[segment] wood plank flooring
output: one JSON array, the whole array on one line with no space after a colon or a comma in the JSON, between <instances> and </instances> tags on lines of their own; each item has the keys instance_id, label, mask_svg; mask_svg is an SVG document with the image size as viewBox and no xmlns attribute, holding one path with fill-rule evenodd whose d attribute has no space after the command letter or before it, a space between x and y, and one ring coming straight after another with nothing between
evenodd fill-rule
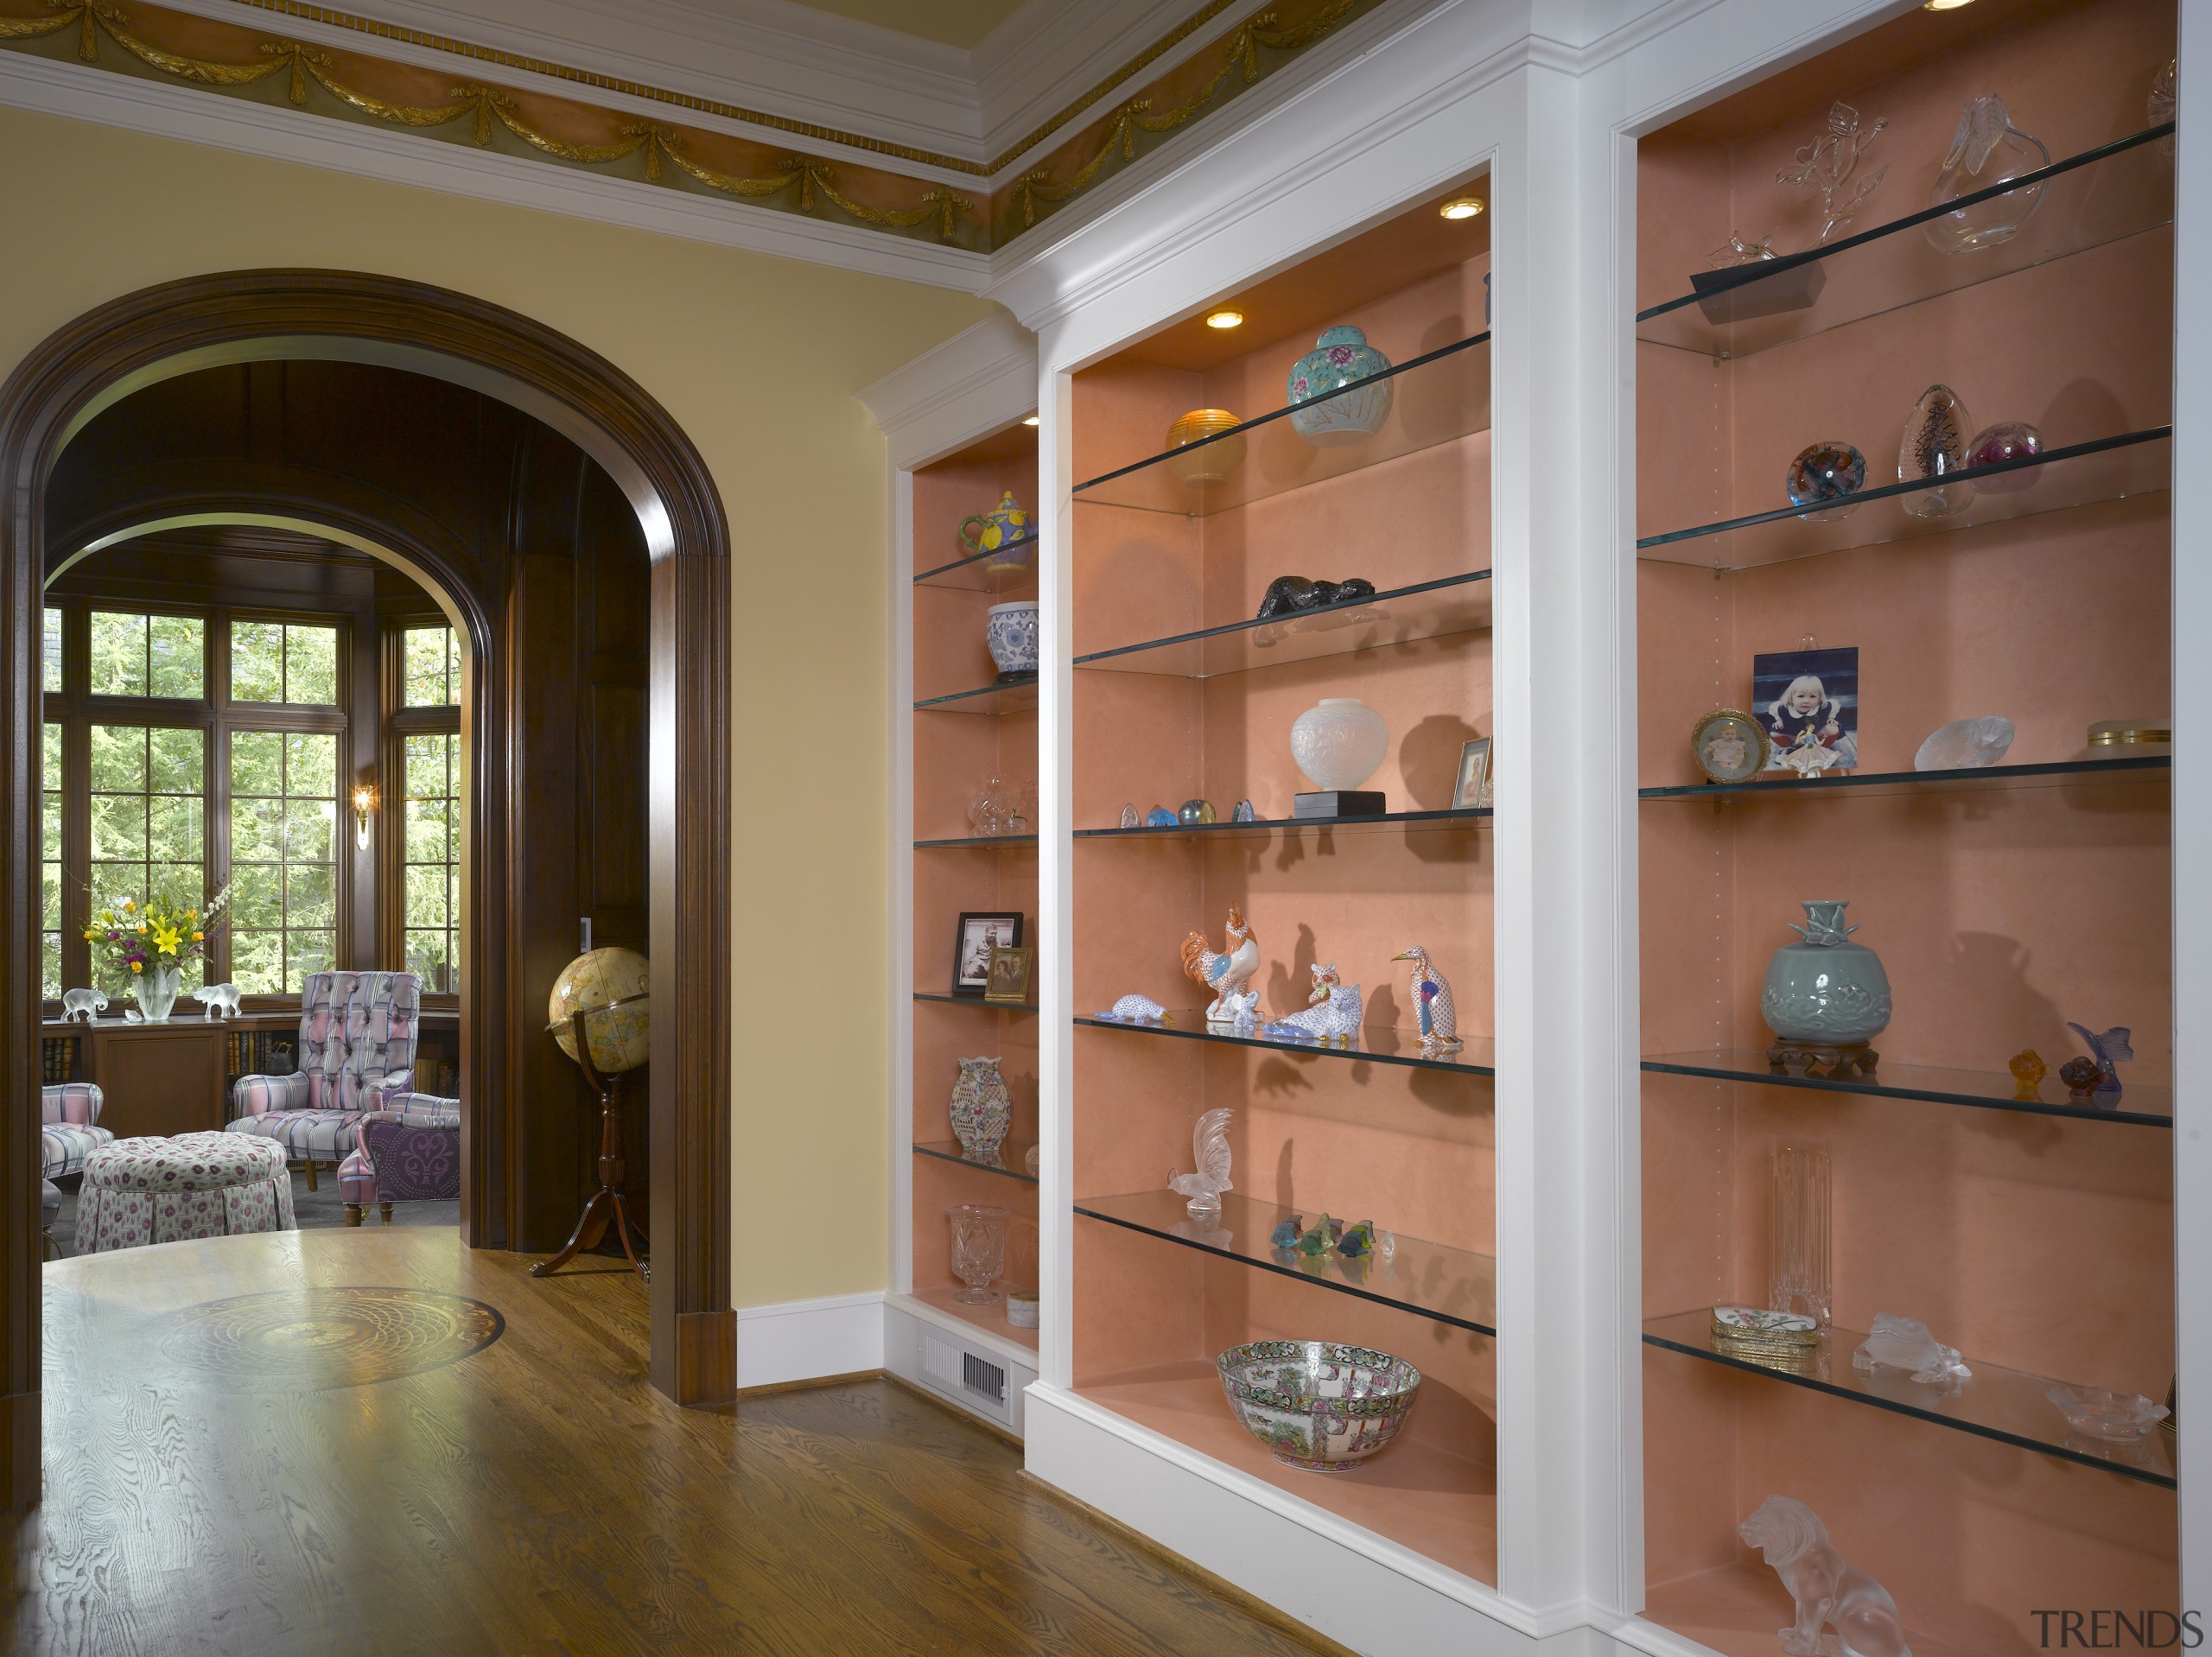
<instances>
[{"instance_id":1,"label":"wood plank flooring","mask_svg":"<svg viewBox=\"0 0 2212 1657\"><path fill-rule=\"evenodd\" d=\"M453 1230L416 1228L295 1232L130 1250L50 1264L45 1274L45 1503L17 1527L0 1613L8 1652L99 1654L725 1653L778 1657L1082 1654L1082 1657L1285 1657L1338 1649L1236 1601L1186 1568L1096 1522L1020 1472L1019 1451L967 1420L880 1379L760 1396L715 1413L675 1409L645 1384L645 1298L632 1274L595 1260L542 1283L524 1276L524 1256L464 1250ZM486 1304L505 1318L496 1339L466 1356L496 1322L447 1296ZM429 1292L394 1297L304 1293L352 1286ZM432 1365L363 1385L348 1378Z\"/></svg>"}]
</instances>

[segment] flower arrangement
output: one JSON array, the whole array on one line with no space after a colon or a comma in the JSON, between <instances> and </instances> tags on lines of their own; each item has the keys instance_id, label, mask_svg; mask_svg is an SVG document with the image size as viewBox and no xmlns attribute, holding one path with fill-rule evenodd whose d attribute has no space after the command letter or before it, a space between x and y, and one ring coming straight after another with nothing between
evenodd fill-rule
<instances>
[{"instance_id":1,"label":"flower arrangement","mask_svg":"<svg viewBox=\"0 0 2212 1657\"><path fill-rule=\"evenodd\" d=\"M202 910L181 906L168 896L156 897L143 907L128 898L99 909L84 935L92 946L95 962L135 981L147 974L176 969L186 961L205 957L207 935L232 896L228 884Z\"/></svg>"}]
</instances>

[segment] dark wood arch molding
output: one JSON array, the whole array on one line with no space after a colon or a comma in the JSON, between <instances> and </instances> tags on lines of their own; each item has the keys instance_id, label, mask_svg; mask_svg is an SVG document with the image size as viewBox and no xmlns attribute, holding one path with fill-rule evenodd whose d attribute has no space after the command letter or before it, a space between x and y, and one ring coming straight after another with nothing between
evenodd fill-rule
<instances>
[{"instance_id":1,"label":"dark wood arch molding","mask_svg":"<svg viewBox=\"0 0 2212 1657\"><path fill-rule=\"evenodd\" d=\"M643 389L597 354L526 317L463 294L383 276L345 271L269 270L195 277L129 295L79 317L30 352L0 389L0 759L4 759L6 857L0 860L0 1060L10 1101L0 1153L0 1450L5 1488L16 1506L36 1500L39 1475L38 1070L36 917L38 681L46 483L67 439L105 407L156 379L238 361L300 359L366 362L416 371L486 392L553 426L606 468L636 508L652 562L650 879L655 1012L652 1070L652 1384L683 1403L720 1401L734 1389L734 1316L730 1308L728 779L728 538L726 517L706 464L677 426Z\"/></svg>"}]
</instances>

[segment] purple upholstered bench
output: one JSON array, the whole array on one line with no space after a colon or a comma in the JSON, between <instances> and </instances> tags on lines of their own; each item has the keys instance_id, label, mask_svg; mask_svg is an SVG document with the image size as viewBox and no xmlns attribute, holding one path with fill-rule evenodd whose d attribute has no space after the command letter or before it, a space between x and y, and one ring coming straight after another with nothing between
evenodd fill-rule
<instances>
[{"instance_id":1,"label":"purple upholstered bench","mask_svg":"<svg viewBox=\"0 0 2212 1657\"><path fill-rule=\"evenodd\" d=\"M367 1205L377 1205L381 1222L389 1224L395 1200L452 1200L460 1197L460 1101L430 1095L409 1094L393 1101L392 1108L369 1113L361 1120L356 1147L340 1168L340 1188L347 1226L360 1225Z\"/></svg>"}]
</instances>

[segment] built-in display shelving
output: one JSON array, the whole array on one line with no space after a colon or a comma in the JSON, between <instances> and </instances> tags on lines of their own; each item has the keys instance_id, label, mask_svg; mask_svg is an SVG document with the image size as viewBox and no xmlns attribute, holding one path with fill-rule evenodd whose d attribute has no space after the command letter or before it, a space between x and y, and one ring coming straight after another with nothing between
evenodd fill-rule
<instances>
[{"instance_id":1,"label":"built-in display shelving","mask_svg":"<svg viewBox=\"0 0 2212 1657\"><path fill-rule=\"evenodd\" d=\"M976 836L968 836L914 841L913 845L916 851L948 849L987 850L1003 848L1036 848L1039 837L1033 834Z\"/></svg>"},{"instance_id":2,"label":"built-in display shelving","mask_svg":"<svg viewBox=\"0 0 2212 1657\"><path fill-rule=\"evenodd\" d=\"M1441 638L1487 629L1491 621L1490 572L1484 569L1283 617L1244 620L1076 657L1075 666L1091 670L1152 673L1199 679L1277 667L1316 658Z\"/></svg>"},{"instance_id":3,"label":"built-in display shelving","mask_svg":"<svg viewBox=\"0 0 2212 1657\"><path fill-rule=\"evenodd\" d=\"M1732 804L1894 797L1967 791L2063 788L2074 785L2158 784L2171 776L2171 758L2163 754L2126 755L2120 757L1918 771L1834 771L1805 779L1791 774L1767 773L1749 783L1685 784L1641 789L1638 797L1646 801L1725 802Z\"/></svg>"},{"instance_id":4,"label":"built-in display shelving","mask_svg":"<svg viewBox=\"0 0 2212 1657\"><path fill-rule=\"evenodd\" d=\"M1077 1025L1131 1034L1262 1048L1290 1054L1485 1076L1495 1075L1494 1043L1485 1038L1464 1038L1459 1047L1427 1049L1417 1030L1363 1025L1356 1034L1334 1044L1236 1032L1233 1025L1207 1025L1204 1008L1170 1011L1173 1025L1141 1024L1093 1016L1077 1016Z\"/></svg>"},{"instance_id":5,"label":"built-in display shelving","mask_svg":"<svg viewBox=\"0 0 2212 1657\"><path fill-rule=\"evenodd\" d=\"M1357 816L1254 820L1249 822L1219 821L1205 823L1077 829L1073 836L1079 841L1218 841L1266 839L1310 833L1327 835L1397 832L1420 834L1463 831L1478 828L1491 820L1492 808L1484 807L1452 810L1411 811Z\"/></svg>"},{"instance_id":6,"label":"built-in display shelving","mask_svg":"<svg viewBox=\"0 0 2212 1657\"><path fill-rule=\"evenodd\" d=\"M1035 536L1030 536L1004 543L996 549L977 552L914 575L914 585L972 592L1001 594L1034 584L1038 578L1034 564Z\"/></svg>"},{"instance_id":7,"label":"built-in display shelving","mask_svg":"<svg viewBox=\"0 0 2212 1657\"><path fill-rule=\"evenodd\" d=\"M947 712L995 717L1036 708L1038 695L1035 674L1028 674L1011 680L917 700L913 704L916 711Z\"/></svg>"},{"instance_id":8,"label":"built-in display shelving","mask_svg":"<svg viewBox=\"0 0 2212 1657\"><path fill-rule=\"evenodd\" d=\"M1480 1334L1496 1335L1496 1262L1491 1257L1401 1235L1392 1237L1389 1260L1376 1254L1349 1258L1333 1251L1310 1257L1270 1241L1278 1228L1294 1218L1316 1226L1322 1214L1319 1209L1296 1210L1229 1192L1222 1197L1223 1212L1210 1222L1188 1216L1185 1199L1170 1190L1077 1200L1076 1214L1341 1292L1378 1302ZM1331 1216L1351 1224L1369 1216Z\"/></svg>"},{"instance_id":9,"label":"built-in display shelving","mask_svg":"<svg viewBox=\"0 0 2212 1657\"><path fill-rule=\"evenodd\" d=\"M1034 1013L1034 1006L1016 1006L987 1001L979 996L957 995L944 992L925 992L913 991L912 998L915 1001L951 1005L978 1009L1020 1015Z\"/></svg>"},{"instance_id":10,"label":"built-in display shelving","mask_svg":"<svg viewBox=\"0 0 2212 1657\"><path fill-rule=\"evenodd\" d=\"M2117 1124L2171 1128L2174 1091L2170 1087L2130 1083L2110 1106L2075 1101L2052 1074L2029 1090L2010 1075L1879 1061L1874 1076L1825 1077L1792 1075L1770 1063L1764 1050L1741 1049L1647 1056L1641 1063L1645 1072L1905 1100Z\"/></svg>"},{"instance_id":11,"label":"built-in display shelving","mask_svg":"<svg viewBox=\"0 0 2212 1657\"><path fill-rule=\"evenodd\" d=\"M1006 1177L1032 1185L1038 1184L1038 1177L1027 1171L1026 1160L1028 1152L1034 1148L1033 1141L1002 1140L995 1160L985 1160L971 1156L956 1140L926 1141L917 1140L911 1147L915 1154L936 1159L987 1173Z\"/></svg>"},{"instance_id":12,"label":"built-in display shelving","mask_svg":"<svg viewBox=\"0 0 2212 1657\"><path fill-rule=\"evenodd\" d=\"M1919 1419L2169 1488L2177 1485L2173 1462L2157 1428L2134 1444L2115 1444L2076 1432L2047 1395L2063 1383L1966 1357L1971 1376L1961 1383L1920 1383L1907 1372L1885 1368L1863 1370L1855 1367L1853 1355L1868 1337L1866 1331L1832 1327L1802 1360L1793 1365L1770 1363L1715 1349L1712 1338L1712 1310L1703 1309L1646 1320L1643 1339L1649 1345L1754 1375Z\"/></svg>"}]
</instances>

